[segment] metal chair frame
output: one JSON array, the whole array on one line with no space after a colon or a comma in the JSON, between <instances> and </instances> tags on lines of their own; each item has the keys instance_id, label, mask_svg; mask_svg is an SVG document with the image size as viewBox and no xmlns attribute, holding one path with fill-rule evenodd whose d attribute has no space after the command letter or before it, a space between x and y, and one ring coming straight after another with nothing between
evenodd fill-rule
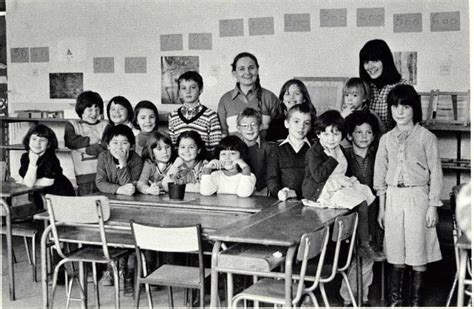
<instances>
[{"instance_id":1,"label":"metal chair frame","mask_svg":"<svg viewBox=\"0 0 474 309\"><path fill-rule=\"evenodd\" d=\"M149 285L160 285L168 287L168 293L169 307L174 307L172 286L175 286L200 290L200 307L204 309L205 284L205 280L210 274L210 270L204 268L204 264L201 235L201 228L200 224L191 226L171 227L164 227L141 224L131 220L130 223L135 243L135 247L137 260L137 266L135 286L135 292L136 308L139 308L141 285L144 284L150 308L154 307ZM167 264L162 265L157 269L148 274L147 269L147 265L143 250L150 250L158 252L190 253L198 255L199 267L182 266ZM180 281L176 278L168 278L159 272L171 271L180 269L185 269L189 271L193 282L188 282ZM169 267L169 271L164 269Z\"/></svg>"},{"instance_id":2,"label":"metal chair frame","mask_svg":"<svg viewBox=\"0 0 474 309\"><path fill-rule=\"evenodd\" d=\"M53 237L53 246L62 260L58 262L54 269L50 306L52 309L55 294L58 276L58 272L61 266L69 262L87 262L92 263L93 279L94 281L96 304L98 308L100 306L98 285L96 273L96 263L109 264L113 270L115 290L115 304L116 308L120 308L119 289L119 281L117 265L117 259L126 253L126 250L116 250L108 248L104 222L110 217L110 208L108 198L104 196L69 197L46 194L45 199L50 218L51 230ZM57 228L61 226L76 226L98 229L101 241L101 247L83 247L68 253L64 252L61 246L60 239L60 234ZM78 278L74 274L69 280L67 295L67 300L66 307L68 307L71 299L71 292L73 283L75 279L80 283ZM82 298L87 294L84 292L83 287L79 284ZM74 216L70 215L74 210Z\"/></svg>"},{"instance_id":3,"label":"metal chair frame","mask_svg":"<svg viewBox=\"0 0 474 309\"><path fill-rule=\"evenodd\" d=\"M329 226L316 231L302 235L296 259L301 261L301 267L299 275L292 275L293 280L297 280L297 284L293 285L293 290L296 291L291 303L295 308L300 302L304 294L308 295L313 303L314 307L319 307L314 291L318 286L326 254L327 246L329 238ZM259 281L247 289L233 297L232 302L232 308L237 308L238 301L245 300L249 300L268 303L272 303L276 305L285 305L285 297L279 298L265 295L245 293L255 286L263 286L272 283L281 283L276 287L281 289L284 296L284 273L266 273L258 272L257 276L268 277ZM315 275L307 275L308 270L308 260L319 255L319 259L317 265ZM312 281L311 286L305 288L305 282Z\"/></svg>"},{"instance_id":4,"label":"metal chair frame","mask_svg":"<svg viewBox=\"0 0 474 309\"><path fill-rule=\"evenodd\" d=\"M324 284L332 281L338 273L342 274L344 283L347 285L352 304L356 309L357 303L353 294L346 272L350 265L354 250L358 220L358 214L355 212L336 218L333 230L332 241L336 242L336 246L332 263L331 264L331 274L327 277L319 279L320 284L319 286L322 297L326 307L330 307L325 289ZM346 261L342 267L338 267L341 246L342 242L348 239L350 237L349 247Z\"/></svg>"}]
</instances>

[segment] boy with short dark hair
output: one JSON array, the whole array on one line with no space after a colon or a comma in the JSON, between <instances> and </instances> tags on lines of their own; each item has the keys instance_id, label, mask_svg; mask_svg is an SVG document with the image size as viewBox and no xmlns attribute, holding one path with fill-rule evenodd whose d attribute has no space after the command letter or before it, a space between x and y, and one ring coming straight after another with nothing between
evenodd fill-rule
<instances>
[{"instance_id":1,"label":"boy with short dark hair","mask_svg":"<svg viewBox=\"0 0 474 309\"><path fill-rule=\"evenodd\" d=\"M203 90L203 80L200 74L194 71L188 71L179 76L178 81L179 97L184 105L172 112L169 116L169 133L173 144L176 144L178 137L182 132L192 130L198 132L205 144L206 150L211 152L221 139L222 133L221 127L218 116L216 112L200 103L199 98Z\"/></svg>"},{"instance_id":2,"label":"boy with short dark hair","mask_svg":"<svg viewBox=\"0 0 474 309\"><path fill-rule=\"evenodd\" d=\"M95 182L98 156L104 149L101 145L101 140L104 131L107 126L107 122L101 119L103 112L103 101L101 97L98 93L91 91L85 91L78 96L75 108L76 112L81 119L79 120L71 120L66 123L64 136L65 146L71 149L71 153L78 189L78 195L88 195L98 191Z\"/></svg>"},{"instance_id":3,"label":"boy with short dark hair","mask_svg":"<svg viewBox=\"0 0 474 309\"><path fill-rule=\"evenodd\" d=\"M252 108L247 108L240 112L237 118L237 128L239 132L239 137L245 142L248 147L248 163L257 180L256 185L256 191L253 195L267 195L267 165L271 158L274 152L273 149L274 145L260 138L260 132L262 121L262 116L260 112Z\"/></svg>"},{"instance_id":4,"label":"boy with short dark hair","mask_svg":"<svg viewBox=\"0 0 474 309\"><path fill-rule=\"evenodd\" d=\"M311 145L306 136L311 129L312 121L311 111L307 105L298 104L290 108L284 123L289 132L288 137L275 148L272 159L268 161L267 172L267 184L271 196L278 197L279 200L284 201L290 198L296 198L300 199L302 196L302 185L305 173L305 156Z\"/></svg>"},{"instance_id":5,"label":"boy with short dark hair","mask_svg":"<svg viewBox=\"0 0 474 309\"><path fill-rule=\"evenodd\" d=\"M365 184L373 190L373 178L377 141L380 134L379 122L376 116L368 111L353 111L345 120L345 127L347 131L347 137L348 141L352 142L352 147L347 150L348 169L350 170L350 174L355 176L361 184ZM372 243L371 248L374 252L369 252L364 257L364 251L360 252L363 258L362 263L363 289L363 302L367 304L369 288L372 282L373 274L372 268L374 260L381 261L385 259L384 255ZM374 242L375 230L377 227L375 221L376 207L375 203L368 207L358 207L357 210L360 218L366 218L363 220L359 220L359 227L372 232L372 242ZM340 295L344 300L344 305L350 305L351 303L346 284L342 284L340 291ZM353 288L356 286L356 280L355 261L353 261L349 270L349 279ZM361 223L367 226L360 226Z\"/></svg>"}]
</instances>

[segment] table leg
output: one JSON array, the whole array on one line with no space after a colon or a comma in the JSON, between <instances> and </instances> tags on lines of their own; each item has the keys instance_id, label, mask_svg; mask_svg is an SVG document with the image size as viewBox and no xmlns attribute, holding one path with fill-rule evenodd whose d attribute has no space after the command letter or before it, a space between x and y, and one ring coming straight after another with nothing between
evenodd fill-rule
<instances>
[{"instance_id":1,"label":"table leg","mask_svg":"<svg viewBox=\"0 0 474 309\"><path fill-rule=\"evenodd\" d=\"M362 259L358 254L358 242L356 242L355 250L354 255L355 253L356 263L356 267L357 287L357 304L360 308L362 305L362 279L362 263L361 259Z\"/></svg>"},{"instance_id":2,"label":"table leg","mask_svg":"<svg viewBox=\"0 0 474 309\"><path fill-rule=\"evenodd\" d=\"M47 260L48 258L47 253L47 249L48 251L47 245L49 234L52 228L50 224L44 231L41 240L41 276L42 288L43 308L47 309L49 306L48 289L48 281Z\"/></svg>"},{"instance_id":3,"label":"table leg","mask_svg":"<svg viewBox=\"0 0 474 309\"><path fill-rule=\"evenodd\" d=\"M7 202L3 198L1 201L2 206L4 209L6 225L7 252L8 267L9 285L9 296L11 301L15 300L14 270L13 265L12 237L11 222L11 217L10 208Z\"/></svg>"},{"instance_id":4,"label":"table leg","mask_svg":"<svg viewBox=\"0 0 474 309\"><path fill-rule=\"evenodd\" d=\"M466 273L467 261L467 257L468 253L466 249L461 249L460 252L459 274L458 283L458 287L457 306L459 307L463 307L464 305L464 297L465 287L464 289L465 281L464 283Z\"/></svg>"},{"instance_id":5,"label":"table leg","mask_svg":"<svg viewBox=\"0 0 474 309\"><path fill-rule=\"evenodd\" d=\"M218 291L218 273L217 269L218 261L217 262L218 257L218 253L220 249L221 243L221 241L216 241L213 246L211 264L211 292L210 307L213 308L217 307Z\"/></svg>"},{"instance_id":6,"label":"table leg","mask_svg":"<svg viewBox=\"0 0 474 309\"><path fill-rule=\"evenodd\" d=\"M87 308L87 304L88 298L87 296L88 292L87 271L87 267L85 267L85 263L83 262L79 262L79 280L83 290L84 294L85 295L81 295L81 308ZM83 244L79 244L78 247L81 248Z\"/></svg>"},{"instance_id":7,"label":"table leg","mask_svg":"<svg viewBox=\"0 0 474 309\"><path fill-rule=\"evenodd\" d=\"M290 308L292 307L292 270L293 258L296 251L296 246L292 246L288 248L288 249L285 262L285 307Z\"/></svg>"}]
</instances>

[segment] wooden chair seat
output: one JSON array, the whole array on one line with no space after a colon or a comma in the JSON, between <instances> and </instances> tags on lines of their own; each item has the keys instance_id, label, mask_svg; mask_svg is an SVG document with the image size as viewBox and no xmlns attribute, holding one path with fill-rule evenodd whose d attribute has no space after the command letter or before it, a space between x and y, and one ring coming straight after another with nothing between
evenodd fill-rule
<instances>
[{"instance_id":1,"label":"wooden chair seat","mask_svg":"<svg viewBox=\"0 0 474 309\"><path fill-rule=\"evenodd\" d=\"M245 270L266 272L270 272L285 261L285 254L287 249L282 247L268 246L245 244L237 244L219 253L218 263L218 267L228 269ZM275 256L274 252L280 252L282 256Z\"/></svg>"},{"instance_id":2,"label":"wooden chair seat","mask_svg":"<svg viewBox=\"0 0 474 309\"><path fill-rule=\"evenodd\" d=\"M175 265L165 264L160 267L154 271L141 281L145 283L161 285L181 286L185 286L187 287L192 286L199 287L201 283L200 278L199 268L186 266ZM204 276L206 278L211 274L210 269L205 269Z\"/></svg>"},{"instance_id":3,"label":"wooden chair seat","mask_svg":"<svg viewBox=\"0 0 474 309\"><path fill-rule=\"evenodd\" d=\"M74 252L74 251L67 255L67 258L77 261L84 261L89 262L93 261L99 263L108 263L110 260L105 257L103 249L100 247L84 247ZM109 248L109 254L111 259L116 259L128 253L128 250L121 249Z\"/></svg>"},{"instance_id":4,"label":"wooden chair seat","mask_svg":"<svg viewBox=\"0 0 474 309\"><path fill-rule=\"evenodd\" d=\"M13 236L26 237L30 237L30 238L34 236L38 233L39 228L38 230L37 224L33 222L23 222L19 223L12 223L12 234ZM7 226L3 225L0 228L0 233L4 235L6 235L6 227Z\"/></svg>"},{"instance_id":5,"label":"wooden chair seat","mask_svg":"<svg viewBox=\"0 0 474 309\"><path fill-rule=\"evenodd\" d=\"M259 301L263 302L274 303L284 305L285 303L285 280L275 280L271 278L266 278L259 281L243 291L238 295L242 295L243 298L248 299L258 298ZM292 286L293 291L296 291L297 287L297 283L293 283Z\"/></svg>"}]
</instances>

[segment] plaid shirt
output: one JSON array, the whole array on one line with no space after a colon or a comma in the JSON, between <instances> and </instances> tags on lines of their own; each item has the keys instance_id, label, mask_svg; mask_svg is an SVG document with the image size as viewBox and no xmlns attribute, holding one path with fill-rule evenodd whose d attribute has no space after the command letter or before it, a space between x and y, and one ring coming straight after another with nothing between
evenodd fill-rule
<instances>
[{"instance_id":1,"label":"plaid shirt","mask_svg":"<svg viewBox=\"0 0 474 309\"><path fill-rule=\"evenodd\" d=\"M396 86L402 84L408 84L407 80L401 79L399 82L392 84L385 85L382 89L379 89L374 83L370 83L371 90L370 109L371 110L376 113L384 124L386 129L389 130L395 126L391 125L392 120L389 113L387 101L387 97L390 91Z\"/></svg>"}]
</instances>

